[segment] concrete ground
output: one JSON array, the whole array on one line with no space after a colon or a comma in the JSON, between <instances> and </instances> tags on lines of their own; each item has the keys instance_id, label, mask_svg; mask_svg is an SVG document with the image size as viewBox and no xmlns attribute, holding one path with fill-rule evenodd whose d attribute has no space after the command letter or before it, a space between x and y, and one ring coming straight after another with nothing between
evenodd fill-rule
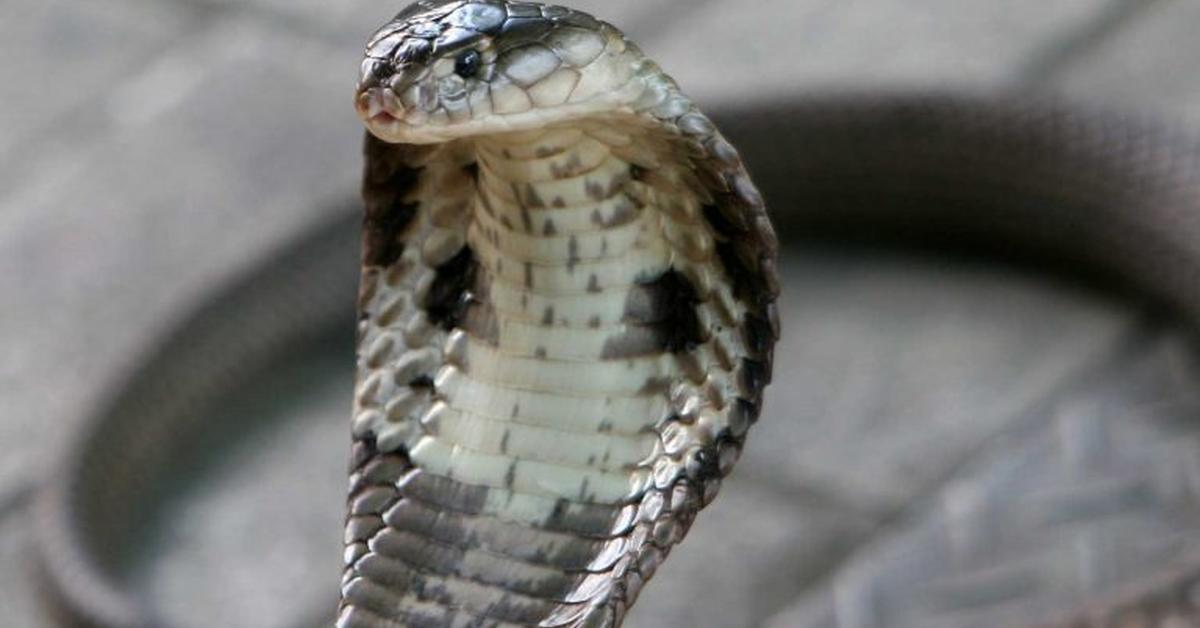
<instances>
[{"instance_id":1,"label":"concrete ground","mask_svg":"<svg viewBox=\"0 0 1200 628\"><path fill-rule=\"evenodd\" d=\"M1062 607L1193 546L1195 514L1172 511L1171 502L1200 489L1200 430L1177 419L1195 415L1197 367L1178 333L1129 304L1005 269L941 264L934 260L809 250L786 256L785 338L777 360L790 385L774 387L738 472L643 596L628 622L632 627L992 626L1023 611ZM269 257L269 252L343 205L355 192L360 132L348 101L364 37L399 7L361 0L94 0L6 0L0 25L0 400L0 619L13 628L50 625L39 607L28 570L29 490L56 447L131 362L215 287ZM1200 4L1186 0L759 0L582 0L576 3L622 26L706 107L762 97L879 86L1059 93L1084 101L1200 124ZM275 599L321 594L335 585L305 575L337 572L342 456L346 390L316 387L287 439L287 461L236 453L228 470L197 490L191 506L165 515L170 547L138 577L158 605L186 626L288 626L290 609L238 597L257 573L232 561L248 547L269 543L283 578ZM288 494L328 499L332 512L304 514L288 533L255 536L256 522L287 511ZM1002 571L969 550L978 545L1009 556Z\"/></svg>"}]
</instances>

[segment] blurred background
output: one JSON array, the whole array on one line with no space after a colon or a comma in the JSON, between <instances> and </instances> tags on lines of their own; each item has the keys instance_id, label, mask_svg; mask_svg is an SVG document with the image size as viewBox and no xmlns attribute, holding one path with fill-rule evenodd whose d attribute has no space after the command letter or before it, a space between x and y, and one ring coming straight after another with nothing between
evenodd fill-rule
<instances>
[{"instance_id":1,"label":"blurred background","mask_svg":"<svg viewBox=\"0 0 1200 628\"><path fill-rule=\"evenodd\" d=\"M1138 303L1008 267L834 247L802 247L785 252L784 340L777 351L778 378L739 469L638 603L629 626L998 626L1026 612L1065 609L1145 577L1200 536L1196 517L1167 508L1155 496L1200 486L1200 427L1183 421L1200 410L1195 359L1182 334ZM355 207L361 131L349 103L363 41L401 6L375 0L3 0L0 16L0 557L0 624L14 628L50 626L31 573L32 493L68 436L155 343L230 280L273 260L281 245ZM572 2L624 28L709 111L794 95L873 88L1050 94L1190 125L1200 124L1200 4L1189 0L612 0ZM299 355L292 370L221 403L225 423L267 425L221 441L220 454L196 470L177 501L154 510L153 552L130 571L130 582L179 626L292 626L308 601L332 595L338 581L351 368L348 355L324 348ZM984 564L957 560L954 550L988 521L1006 526L1005 544ZM903 602L917 579L939 594L916 610ZM250 550L267 558L256 566L244 560ZM1033 511L1044 518L999 515Z\"/></svg>"}]
</instances>

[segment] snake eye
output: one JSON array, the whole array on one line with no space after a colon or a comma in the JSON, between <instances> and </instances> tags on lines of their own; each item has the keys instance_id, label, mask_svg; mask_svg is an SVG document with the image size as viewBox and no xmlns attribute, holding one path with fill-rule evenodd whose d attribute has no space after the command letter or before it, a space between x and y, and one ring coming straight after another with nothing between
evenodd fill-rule
<instances>
[{"instance_id":1,"label":"snake eye","mask_svg":"<svg viewBox=\"0 0 1200 628\"><path fill-rule=\"evenodd\" d=\"M481 62L481 57L479 52L474 49L468 49L458 55L455 61L455 73L463 78L468 78L472 77L478 72Z\"/></svg>"}]
</instances>

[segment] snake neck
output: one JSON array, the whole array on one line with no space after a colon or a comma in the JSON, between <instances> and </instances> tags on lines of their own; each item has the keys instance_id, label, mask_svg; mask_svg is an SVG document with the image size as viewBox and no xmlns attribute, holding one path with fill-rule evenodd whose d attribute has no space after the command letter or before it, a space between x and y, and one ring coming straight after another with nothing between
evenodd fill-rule
<instances>
[{"instance_id":1,"label":"snake neck","mask_svg":"<svg viewBox=\"0 0 1200 628\"><path fill-rule=\"evenodd\" d=\"M421 183L395 207L419 206L406 237L411 243L389 265L365 270L355 435L375 438L352 482L345 617L385 613L400 608L414 623L418 617L488 617L523 626L614 625L673 544L682 538L701 502L715 495L717 457L709 456L713 469L694 469L697 450L714 447L712 418L721 407L680 406L678 399L717 399L720 381L706 375L712 369L732 370L733 359L719 347L736 340L718 324L715 291L702 285L716 258L695 198L677 191L685 174L669 142L643 127L598 122L491 136L440 147L422 161Z\"/></svg>"},{"instance_id":2,"label":"snake neck","mask_svg":"<svg viewBox=\"0 0 1200 628\"><path fill-rule=\"evenodd\" d=\"M669 268L671 254L658 220L653 190L640 180L645 172L614 152L613 147L575 128L488 138L478 144L478 187L467 239L491 285L482 286L497 318L506 322L503 332L520 323L537 324L540 333L530 338L503 333L495 340L507 355L537 355L548 360L574 363L619 358L620 349L609 342L630 321L624 309L630 290L658 278ZM522 342L534 340L536 346L525 347Z\"/></svg>"},{"instance_id":3,"label":"snake neck","mask_svg":"<svg viewBox=\"0 0 1200 628\"><path fill-rule=\"evenodd\" d=\"M672 250L663 235L651 190L640 179L641 169L615 153L612 145L575 127L486 137L473 143L475 184L467 219L466 242L472 261L460 265L461 277L442 276L439 285L462 285L461 308L444 343L446 363L435 380L435 400L411 443L410 456L419 467L457 481L511 492L520 508L495 515L525 522L544 521L565 504L602 504L619 508L642 491L650 472L639 467L662 447L653 428L671 413L664 386L678 373L670 354L663 352L661 333L636 325L638 319L668 319L676 285L657 283L670 269Z\"/></svg>"}]
</instances>

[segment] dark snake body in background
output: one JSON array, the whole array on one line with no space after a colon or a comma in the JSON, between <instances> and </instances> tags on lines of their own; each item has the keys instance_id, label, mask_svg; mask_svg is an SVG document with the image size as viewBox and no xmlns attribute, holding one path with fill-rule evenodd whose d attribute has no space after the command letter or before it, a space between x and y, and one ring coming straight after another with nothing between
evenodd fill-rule
<instances>
[{"instance_id":1,"label":"dark snake body in background","mask_svg":"<svg viewBox=\"0 0 1200 628\"><path fill-rule=\"evenodd\" d=\"M614 625L732 464L758 407L775 336L773 238L736 153L666 78L614 29L580 13L520 4L442 2L413 5L371 40L356 101L376 136L367 138L366 220L353 455L341 626ZM1157 129L1049 105L1000 101L852 98L762 107L720 119L745 152L784 231L849 231L1022 253L1121 280L1197 322L1200 316L1200 150ZM202 401L343 319L352 282L334 258L346 249L344 226L315 235L280 265L234 292L258 305L237 308L218 302L189 323L187 335L169 341L79 439L43 495L39 528L44 571L62 610L80 624L99 626L162 626L108 576L121 548L134 543L125 508L169 461L181 436L203 429ZM1191 603L1176 592L1199 574L1183 574L1125 603L1176 610ZM478 124L483 99L501 120Z\"/></svg>"}]
</instances>

